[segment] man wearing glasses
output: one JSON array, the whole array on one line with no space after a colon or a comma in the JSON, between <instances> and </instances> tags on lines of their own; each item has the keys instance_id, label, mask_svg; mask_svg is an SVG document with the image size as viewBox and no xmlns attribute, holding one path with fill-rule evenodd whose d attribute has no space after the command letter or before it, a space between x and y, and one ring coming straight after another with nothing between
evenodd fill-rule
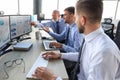
<instances>
[{"instance_id":1,"label":"man wearing glasses","mask_svg":"<svg viewBox=\"0 0 120 80\"><path fill-rule=\"evenodd\" d=\"M44 58L49 59L54 59L59 58L66 59L74 61L76 61L80 60L80 62L79 66L80 70L76 70L78 71L77 78L75 79L69 79L72 80L120 80L120 52L118 48L114 42L107 36L101 28L100 25L101 20L102 16L103 8L103 4L102 0L79 0L76 5L76 22L78 26L79 30L79 32L84 33L85 37L85 41L83 46L81 56L79 60L78 57L79 53L60 54L52 52L45 53L43 56ZM50 72L50 71L43 67L38 67L33 75L44 80L63 80L54 74Z\"/></svg>"}]
</instances>

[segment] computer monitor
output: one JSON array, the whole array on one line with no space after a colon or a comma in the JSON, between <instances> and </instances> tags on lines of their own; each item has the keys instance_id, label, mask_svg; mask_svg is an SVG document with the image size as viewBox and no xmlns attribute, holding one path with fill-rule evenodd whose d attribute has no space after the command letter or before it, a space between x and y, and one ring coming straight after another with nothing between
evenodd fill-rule
<instances>
[{"instance_id":1,"label":"computer monitor","mask_svg":"<svg viewBox=\"0 0 120 80\"><path fill-rule=\"evenodd\" d=\"M2 51L7 44L8 43L10 42L10 35L9 22L9 16L0 16L0 51Z\"/></svg>"},{"instance_id":2,"label":"computer monitor","mask_svg":"<svg viewBox=\"0 0 120 80\"><path fill-rule=\"evenodd\" d=\"M24 35L31 32L32 30L32 28L30 24L31 19L31 15L10 15L10 29L11 35L11 39L15 39L20 38L20 36Z\"/></svg>"}]
</instances>

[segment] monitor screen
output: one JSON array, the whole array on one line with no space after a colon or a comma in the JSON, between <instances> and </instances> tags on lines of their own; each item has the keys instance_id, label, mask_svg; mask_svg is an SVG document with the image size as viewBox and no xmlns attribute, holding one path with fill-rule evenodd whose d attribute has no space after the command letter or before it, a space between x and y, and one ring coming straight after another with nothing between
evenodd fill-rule
<instances>
[{"instance_id":1,"label":"monitor screen","mask_svg":"<svg viewBox=\"0 0 120 80\"><path fill-rule=\"evenodd\" d=\"M9 22L9 16L0 16L0 51L2 49L4 45L6 45L9 41L10 43L10 35Z\"/></svg>"},{"instance_id":2,"label":"monitor screen","mask_svg":"<svg viewBox=\"0 0 120 80\"><path fill-rule=\"evenodd\" d=\"M10 29L11 35L11 39L14 39L21 36L31 32L32 30L32 28L30 24L31 16L29 15L11 15L10 18Z\"/></svg>"}]
</instances>

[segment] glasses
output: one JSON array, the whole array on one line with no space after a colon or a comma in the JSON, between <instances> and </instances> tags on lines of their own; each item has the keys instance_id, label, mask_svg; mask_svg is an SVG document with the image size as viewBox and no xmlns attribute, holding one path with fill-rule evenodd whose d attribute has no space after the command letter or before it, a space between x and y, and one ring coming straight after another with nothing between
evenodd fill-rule
<instances>
[{"instance_id":1,"label":"glasses","mask_svg":"<svg viewBox=\"0 0 120 80\"><path fill-rule=\"evenodd\" d=\"M16 59L4 62L4 71L6 75L4 78L4 79L8 79L9 77L9 75L6 69L13 66L13 64L20 65L23 63L24 65L23 69L23 73L25 73L25 63L23 59L21 57L20 59Z\"/></svg>"}]
</instances>

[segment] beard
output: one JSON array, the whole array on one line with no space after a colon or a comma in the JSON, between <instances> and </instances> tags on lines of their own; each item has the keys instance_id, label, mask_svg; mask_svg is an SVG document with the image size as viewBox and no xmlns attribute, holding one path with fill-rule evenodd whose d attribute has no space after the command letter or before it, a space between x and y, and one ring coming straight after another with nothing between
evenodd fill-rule
<instances>
[{"instance_id":1,"label":"beard","mask_svg":"<svg viewBox=\"0 0 120 80\"><path fill-rule=\"evenodd\" d=\"M68 21L64 20L65 23L68 23Z\"/></svg>"},{"instance_id":2,"label":"beard","mask_svg":"<svg viewBox=\"0 0 120 80\"><path fill-rule=\"evenodd\" d=\"M80 33L84 33L85 29L81 22L80 22L78 18L77 17L75 22L78 28L79 32Z\"/></svg>"},{"instance_id":3,"label":"beard","mask_svg":"<svg viewBox=\"0 0 120 80\"><path fill-rule=\"evenodd\" d=\"M84 33L85 28L83 27L85 26L80 25L79 28L79 33Z\"/></svg>"}]
</instances>

